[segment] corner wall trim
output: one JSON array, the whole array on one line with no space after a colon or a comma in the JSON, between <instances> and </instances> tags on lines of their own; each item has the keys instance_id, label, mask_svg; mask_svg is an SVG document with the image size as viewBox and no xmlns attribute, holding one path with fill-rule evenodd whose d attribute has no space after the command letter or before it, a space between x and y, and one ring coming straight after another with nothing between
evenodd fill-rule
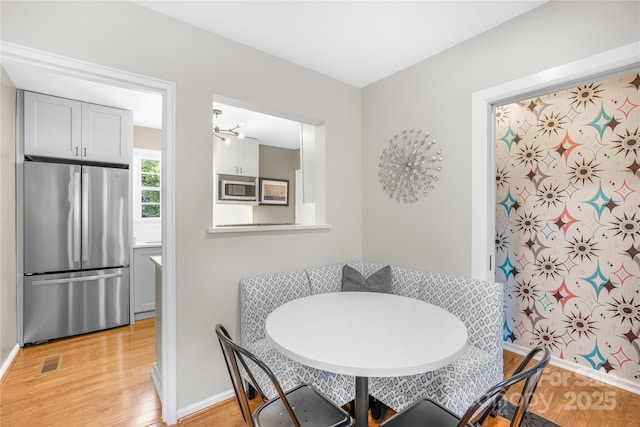
<instances>
[{"instance_id":1,"label":"corner wall trim","mask_svg":"<svg viewBox=\"0 0 640 427\"><path fill-rule=\"evenodd\" d=\"M235 396L233 389L231 389L223 392L187 406L178 410L177 415L178 421L182 418L195 413L202 410L226 400Z\"/></svg>"},{"instance_id":2,"label":"corner wall trim","mask_svg":"<svg viewBox=\"0 0 640 427\"><path fill-rule=\"evenodd\" d=\"M4 361L0 367L0 381L4 379L4 376L9 369L15 358L20 348L18 344L16 343L12 350L9 354L5 361Z\"/></svg>"},{"instance_id":3,"label":"corner wall trim","mask_svg":"<svg viewBox=\"0 0 640 427\"><path fill-rule=\"evenodd\" d=\"M152 367L152 370L150 371L150 375L154 384L157 393L162 405L163 398L161 373L157 362L155 362Z\"/></svg>"}]
</instances>

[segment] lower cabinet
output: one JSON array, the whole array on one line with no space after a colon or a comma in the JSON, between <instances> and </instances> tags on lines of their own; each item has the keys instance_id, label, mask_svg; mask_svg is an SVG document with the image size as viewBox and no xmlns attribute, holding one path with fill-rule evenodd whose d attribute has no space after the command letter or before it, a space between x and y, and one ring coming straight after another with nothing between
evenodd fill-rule
<instances>
[{"instance_id":1,"label":"lower cabinet","mask_svg":"<svg viewBox=\"0 0 640 427\"><path fill-rule=\"evenodd\" d=\"M151 256L156 256L161 255L162 250L160 246L150 247L134 248L133 263L133 281L132 285L134 290L134 314L136 320L155 316L155 265L150 259Z\"/></svg>"}]
</instances>

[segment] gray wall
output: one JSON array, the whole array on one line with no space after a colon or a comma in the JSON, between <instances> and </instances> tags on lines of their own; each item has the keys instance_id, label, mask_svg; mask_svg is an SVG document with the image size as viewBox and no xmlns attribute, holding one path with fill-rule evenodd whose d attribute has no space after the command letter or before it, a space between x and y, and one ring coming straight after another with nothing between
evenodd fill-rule
<instances>
[{"instance_id":1,"label":"gray wall","mask_svg":"<svg viewBox=\"0 0 640 427\"><path fill-rule=\"evenodd\" d=\"M0 67L0 208L0 365L3 364L17 343L16 319L17 311L16 289L17 282L16 259L16 217L15 176L16 170L15 117L16 89L3 67Z\"/></svg>"},{"instance_id":2,"label":"gray wall","mask_svg":"<svg viewBox=\"0 0 640 427\"><path fill-rule=\"evenodd\" d=\"M300 153L299 149L294 150L260 144L259 151L259 173L261 178L265 178L284 179L289 181L288 206L258 206L253 208L253 213L254 223L293 223L295 220L295 170L299 168L299 160Z\"/></svg>"},{"instance_id":3,"label":"gray wall","mask_svg":"<svg viewBox=\"0 0 640 427\"><path fill-rule=\"evenodd\" d=\"M133 133L133 146L136 148L154 150L162 150L162 129L157 129L151 128L138 126L134 126Z\"/></svg>"},{"instance_id":4,"label":"gray wall","mask_svg":"<svg viewBox=\"0 0 640 427\"><path fill-rule=\"evenodd\" d=\"M3 40L115 68L176 82L176 154L177 354L178 409L231 389L228 376L212 327L219 322L225 324L234 335L238 330L239 311L238 282L241 277L361 258L361 143L360 90L320 74L174 20L129 2L23 2L1 1L1 36ZM212 226L213 187L212 170L211 102L213 94L244 101L248 104L324 121L327 129L327 162L332 168L327 177L327 218L332 227L327 231L316 231L212 236L205 231ZM225 58L225 67L219 67L219 58Z\"/></svg>"},{"instance_id":5,"label":"gray wall","mask_svg":"<svg viewBox=\"0 0 640 427\"><path fill-rule=\"evenodd\" d=\"M363 148L363 257L369 260L402 265L434 271L470 275L471 240L471 97L474 92L558 66L639 40L638 20L640 2L613 2L609 1L565 2L552 1L477 37L367 87L362 90ZM427 197L412 205L397 204L383 193L377 177L379 157L390 138L404 130L413 128L431 131L444 153L443 172L435 190Z\"/></svg>"}]
</instances>

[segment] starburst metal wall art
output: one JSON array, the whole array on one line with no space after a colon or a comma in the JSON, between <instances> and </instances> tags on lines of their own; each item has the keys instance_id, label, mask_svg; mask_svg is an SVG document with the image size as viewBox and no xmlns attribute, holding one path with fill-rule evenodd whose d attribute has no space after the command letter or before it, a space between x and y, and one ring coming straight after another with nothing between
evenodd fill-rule
<instances>
[{"instance_id":1,"label":"starburst metal wall art","mask_svg":"<svg viewBox=\"0 0 640 427\"><path fill-rule=\"evenodd\" d=\"M427 196L429 192L433 190L435 182L439 180L439 175L443 168L438 163L443 161L442 149L432 150L437 139L433 138L429 139L430 133L412 129L403 131L401 135L395 135L384 149L380 158L378 176L384 192L392 199L399 203L416 203L420 196Z\"/></svg>"}]
</instances>

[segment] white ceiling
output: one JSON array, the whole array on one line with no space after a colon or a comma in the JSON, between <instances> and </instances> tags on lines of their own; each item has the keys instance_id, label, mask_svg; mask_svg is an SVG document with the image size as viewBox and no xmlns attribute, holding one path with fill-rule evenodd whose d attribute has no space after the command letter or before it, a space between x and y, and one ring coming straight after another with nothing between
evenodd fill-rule
<instances>
[{"instance_id":1,"label":"white ceiling","mask_svg":"<svg viewBox=\"0 0 640 427\"><path fill-rule=\"evenodd\" d=\"M135 1L140 5L230 39L255 48L358 87L363 87L423 60L503 23L540 5L546 1L511 0L493 1L474 0L470 1L445 0L441 1Z\"/></svg>"},{"instance_id":2,"label":"white ceiling","mask_svg":"<svg viewBox=\"0 0 640 427\"><path fill-rule=\"evenodd\" d=\"M149 1L135 1L140 5L337 79L357 87L363 87L436 54L530 10L546 2L521 0L501 1L449 1ZM50 70L3 61L3 65L18 88L132 110L135 125L156 128L162 127L162 102L160 96L78 79L65 75L52 75ZM267 144L291 148L299 146L300 123L289 120L278 120L270 116L214 101L212 107L224 110L219 122L221 128L230 128L239 123L244 123L243 132Z\"/></svg>"},{"instance_id":3,"label":"white ceiling","mask_svg":"<svg viewBox=\"0 0 640 427\"><path fill-rule=\"evenodd\" d=\"M299 122L235 106L215 101L213 103L213 109L221 110L222 112L218 119L220 129L230 129L237 125L241 125L240 132L248 137L257 138L261 144L284 148L295 149L300 148L301 123Z\"/></svg>"}]
</instances>

